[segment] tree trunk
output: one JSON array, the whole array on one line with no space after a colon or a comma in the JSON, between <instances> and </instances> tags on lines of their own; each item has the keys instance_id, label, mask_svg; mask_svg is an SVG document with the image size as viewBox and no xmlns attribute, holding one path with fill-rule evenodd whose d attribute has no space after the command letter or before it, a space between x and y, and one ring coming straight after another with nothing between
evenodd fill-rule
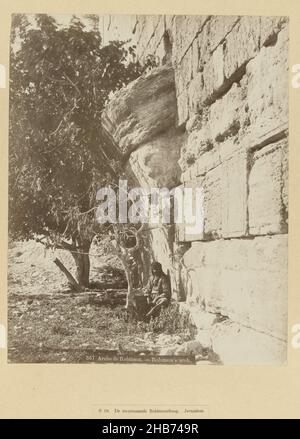
<instances>
[{"instance_id":1,"label":"tree trunk","mask_svg":"<svg viewBox=\"0 0 300 439\"><path fill-rule=\"evenodd\" d=\"M71 285L76 291L81 292L82 290L80 286L76 281L72 275L67 269L61 261L57 258L52 261L57 265L60 270L65 274L68 280Z\"/></svg>"},{"instance_id":2,"label":"tree trunk","mask_svg":"<svg viewBox=\"0 0 300 439\"><path fill-rule=\"evenodd\" d=\"M126 299L126 303L125 307L126 309L130 309L134 307L134 293L131 280L129 275L129 279L126 275L127 278L128 286Z\"/></svg>"},{"instance_id":3,"label":"tree trunk","mask_svg":"<svg viewBox=\"0 0 300 439\"><path fill-rule=\"evenodd\" d=\"M83 254L85 255L79 255L79 257L77 261L77 277L79 284L85 287L89 287L89 283L90 265L89 255Z\"/></svg>"},{"instance_id":4,"label":"tree trunk","mask_svg":"<svg viewBox=\"0 0 300 439\"><path fill-rule=\"evenodd\" d=\"M131 270L124 258L120 258L125 272L128 286L127 289L126 303L125 307L127 310L131 310L134 306L134 293L133 282L131 272Z\"/></svg>"},{"instance_id":5,"label":"tree trunk","mask_svg":"<svg viewBox=\"0 0 300 439\"><path fill-rule=\"evenodd\" d=\"M90 260L89 253L91 242L87 243L76 251L71 251L73 257L75 261L77 270L77 279L80 286L87 287L89 286L90 264Z\"/></svg>"}]
</instances>

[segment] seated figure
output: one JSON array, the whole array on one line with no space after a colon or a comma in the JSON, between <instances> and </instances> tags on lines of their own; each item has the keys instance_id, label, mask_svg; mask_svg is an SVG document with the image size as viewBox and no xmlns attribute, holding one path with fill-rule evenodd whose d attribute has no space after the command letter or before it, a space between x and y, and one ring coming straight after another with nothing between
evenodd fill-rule
<instances>
[{"instance_id":1,"label":"seated figure","mask_svg":"<svg viewBox=\"0 0 300 439\"><path fill-rule=\"evenodd\" d=\"M158 262L153 262L151 265L151 272L152 274L148 283L146 287L145 292L148 298L148 303L150 307L150 312L149 310L145 317L154 317L159 315L161 308L169 305L171 298L171 293L169 281L168 277L165 274L162 269L162 265Z\"/></svg>"}]
</instances>

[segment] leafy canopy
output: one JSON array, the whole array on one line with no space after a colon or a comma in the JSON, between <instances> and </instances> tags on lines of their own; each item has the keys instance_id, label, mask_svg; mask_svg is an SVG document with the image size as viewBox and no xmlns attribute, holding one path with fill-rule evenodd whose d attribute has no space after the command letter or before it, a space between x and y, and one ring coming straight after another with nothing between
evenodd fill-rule
<instances>
[{"instance_id":1,"label":"leafy canopy","mask_svg":"<svg viewBox=\"0 0 300 439\"><path fill-rule=\"evenodd\" d=\"M68 27L59 26L53 17L43 14L34 16L34 26L30 23L25 15L18 14L13 16L11 37L10 76L9 215L10 232L14 237L27 239L36 234L43 234L55 241L56 237L63 237L69 239L77 235L90 240L95 228L93 206L95 205L96 191L111 178L114 156L111 152L101 128L100 116L105 104L112 93L141 75L140 68L134 57L134 49L125 42L114 41L105 46L102 45L99 27L88 28L75 16Z\"/></svg>"}]
</instances>

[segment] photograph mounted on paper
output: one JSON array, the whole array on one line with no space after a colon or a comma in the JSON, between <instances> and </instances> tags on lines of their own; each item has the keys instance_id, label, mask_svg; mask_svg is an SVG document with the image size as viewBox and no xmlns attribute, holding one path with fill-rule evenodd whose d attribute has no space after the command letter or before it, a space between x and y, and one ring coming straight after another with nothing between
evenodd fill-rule
<instances>
[{"instance_id":1,"label":"photograph mounted on paper","mask_svg":"<svg viewBox=\"0 0 300 439\"><path fill-rule=\"evenodd\" d=\"M286 364L287 357L288 174L288 17L271 16L113 15L89 15L13 14L11 19L9 96L9 238L8 261L8 362L15 363L128 363L212 365L235 364Z\"/></svg>"}]
</instances>

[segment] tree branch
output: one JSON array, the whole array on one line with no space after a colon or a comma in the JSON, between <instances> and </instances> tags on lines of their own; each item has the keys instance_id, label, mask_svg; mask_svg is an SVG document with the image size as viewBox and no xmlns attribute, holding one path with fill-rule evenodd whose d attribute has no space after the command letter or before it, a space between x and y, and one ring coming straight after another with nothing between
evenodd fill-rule
<instances>
[{"instance_id":1,"label":"tree branch","mask_svg":"<svg viewBox=\"0 0 300 439\"><path fill-rule=\"evenodd\" d=\"M63 72L63 73L65 77L68 81L76 90L79 94L80 96L81 94L81 93L79 89L75 83L71 80L65 72Z\"/></svg>"}]
</instances>

